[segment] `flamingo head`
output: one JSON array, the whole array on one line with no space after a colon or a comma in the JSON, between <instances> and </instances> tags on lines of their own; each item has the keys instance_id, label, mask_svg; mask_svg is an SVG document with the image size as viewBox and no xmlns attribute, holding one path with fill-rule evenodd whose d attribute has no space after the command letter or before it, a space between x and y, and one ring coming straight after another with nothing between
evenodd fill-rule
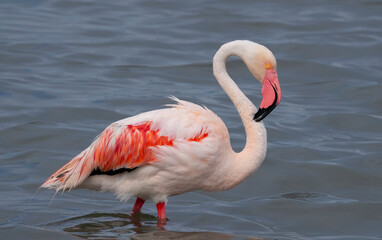
<instances>
[{"instance_id":1,"label":"flamingo head","mask_svg":"<svg viewBox=\"0 0 382 240\"><path fill-rule=\"evenodd\" d=\"M253 42L249 42L249 47L247 52L246 50L246 55L243 59L248 67L253 76L259 80L262 85L262 91L261 91L263 98L259 108L257 112L254 116L254 120L258 122L262 120L280 103L281 99L281 91L279 82L277 74L277 63L275 58L272 52L268 49L262 45Z\"/></svg>"}]
</instances>

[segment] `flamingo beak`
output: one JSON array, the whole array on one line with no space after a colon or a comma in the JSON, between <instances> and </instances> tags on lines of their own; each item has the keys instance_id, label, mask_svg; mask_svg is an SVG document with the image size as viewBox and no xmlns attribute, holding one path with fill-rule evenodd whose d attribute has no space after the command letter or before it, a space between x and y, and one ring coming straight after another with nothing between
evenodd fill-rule
<instances>
[{"instance_id":1,"label":"flamingo beak","mask_svg":"<svg viewBox=\"0 0 382 240\"><path fill-rule=\"evenodd\" d=\"M258 122L262 120L280 103L281 99L281 91L280 87L276 70L272 69L267 69L266 72L262 85L263 85L261 93L262 93L263 99L261 103L260 107L258 111L254 116L254 121Z\"/></svg>"}]
</instances>

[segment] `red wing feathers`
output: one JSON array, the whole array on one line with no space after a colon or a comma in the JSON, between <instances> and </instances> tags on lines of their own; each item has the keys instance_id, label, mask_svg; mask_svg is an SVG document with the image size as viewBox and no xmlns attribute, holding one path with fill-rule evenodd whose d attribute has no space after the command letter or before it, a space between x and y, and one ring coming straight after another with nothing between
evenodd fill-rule
<instances>
[{"instance_id":1,"label":"red wing feathers","mask_svg":"<svg viewBox=\"0 0 382 240\"><path fill-rule=\"evenodd\" d=\"M151 122L147 122L139 125L128 125L123 129L117 135L113 134L112 130L108 129L101 134L97 143L94 147L94 167L104 171L115 170L121 168L134 168L156 160L155 159L149 147L160 146L166 145L169 146L173 146L173 140L166 136L160 136L157 134L159 130L154 131L150 129Z\"/></svg>"},{"instance_id":2,"label":"red wing feathers","mask_svg":"<svg viewBox=\"0 0 382 240\"><path fill-rule=\"evenodd\" d=\"M132 169L156 161L155 157L151 150L151 147L160 146L173 146L175 141L167 136L161 136L158 134L159 130L151 130L151 122L144 122L137 125L126 125L121 129L107 128L92 145L61 168L48 179L42 186L55 188L61 190L69 189L76 186L81 183L84 179L90 175L93 170L98 169L102 172L106 172L123 168L127 168ZM208 136L208 133L203 133L203 129L195 136L186 140L193 142L199 142Z\"/></svg>"}]
</instances>

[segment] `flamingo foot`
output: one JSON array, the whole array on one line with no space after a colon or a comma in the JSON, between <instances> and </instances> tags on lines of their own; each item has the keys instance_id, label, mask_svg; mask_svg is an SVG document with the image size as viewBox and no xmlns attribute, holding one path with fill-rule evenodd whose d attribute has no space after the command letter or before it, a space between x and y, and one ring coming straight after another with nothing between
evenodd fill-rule
<instances>
[{"instance_id":1,"label":"flamingo foot","mask_svg":"<svg viewBox=\"0 0 382 240\"><path fill-rule=\"evenodd\" d=\"M137 197L136 201L132 210L133 213L140 212L140 211L142 207L145 202L145 200L138 197Z\"/></svg>"}]
</instances>

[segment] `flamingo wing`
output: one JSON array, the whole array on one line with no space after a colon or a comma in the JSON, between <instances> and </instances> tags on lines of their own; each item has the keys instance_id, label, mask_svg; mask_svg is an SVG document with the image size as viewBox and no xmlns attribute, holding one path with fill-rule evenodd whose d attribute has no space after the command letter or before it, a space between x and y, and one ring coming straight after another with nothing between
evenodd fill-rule
<instances>
[{"instance_id":1,"label":"flamingo wing","mask_svg":"<svg viewBox=\"0 0 382 240\"><path fill-rule=\"evenodd\" d=\"M174 143L178 141L199 142L216 132L216 118L222 122L216 115L209 110L188 102L175 99L178 103L169 108L147 112L128 118L113 123L104 130L95 140L91 145L52 175L42 186L59 190L68 190L79 185L88 177L93 174L112 174L124 171L131 171L136 168L151 164L157 161L155 150L161 147L174 147ZM208 124L213 121L215 125Z\"/></svg>"}]
</instances>

